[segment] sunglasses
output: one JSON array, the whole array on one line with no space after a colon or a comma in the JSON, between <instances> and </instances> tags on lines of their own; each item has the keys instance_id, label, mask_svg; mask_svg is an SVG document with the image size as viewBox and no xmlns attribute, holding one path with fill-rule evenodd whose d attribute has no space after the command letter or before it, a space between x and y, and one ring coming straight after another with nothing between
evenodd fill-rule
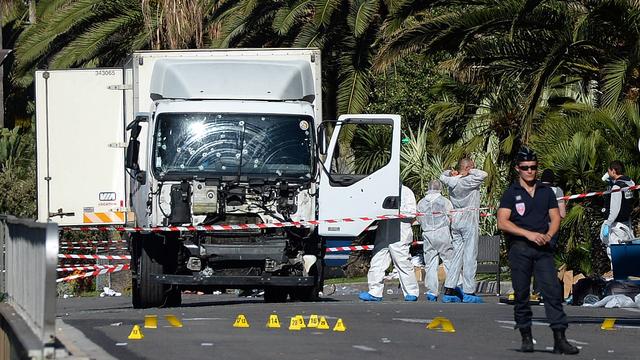
<instances>
[{"instance_id":1,"label":"sunglasses","mask_svg":"<svg viewBox=\"0 0 640 360\"><path fill-rule=\"evenodd\" d=\"M533 165L531 166L518 166L519 169L523 171L529 171L527 170L537 171L538 167L537 165Z\"/></svg>"}]
</instances>

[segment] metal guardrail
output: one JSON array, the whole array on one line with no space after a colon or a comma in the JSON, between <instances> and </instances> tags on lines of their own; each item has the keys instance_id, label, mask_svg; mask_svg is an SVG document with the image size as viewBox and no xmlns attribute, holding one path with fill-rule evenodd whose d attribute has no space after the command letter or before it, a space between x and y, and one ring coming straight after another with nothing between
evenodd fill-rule
<instances>
[{"instance_id":1,"label":"metal guardrail","mask_svg":"<svg viewBox=\"0 0 640 360\"><path fill-rule=\"evenodd\" d=\"M24 220L9 216L0 216L0 249L5 249L0 257L0 290L4 295L6 301L24 321L34 334L41 341L43 348L55 342L56 276L56 270L58 247L58 226L54 223L39 223L29 220Z\"/></svg>"}]
</instances>

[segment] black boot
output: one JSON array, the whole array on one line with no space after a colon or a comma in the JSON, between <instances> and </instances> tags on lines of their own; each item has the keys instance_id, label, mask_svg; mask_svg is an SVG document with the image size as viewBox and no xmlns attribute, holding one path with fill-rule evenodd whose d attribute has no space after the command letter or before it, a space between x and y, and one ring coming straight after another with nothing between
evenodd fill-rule
<instances>
[{"instance_id":1,"label":"black boot","mask_svg":"<svg viewBox=\"0 0 640 360\"><path fill-rule=\"evenodd\" d=\"M554 342L554 346L553 353L560 354L579 354L579 349L568 342L565 335L565 329L553 329Z\"/></svg>"},{"instance_id":2,"label":"black boot","mask_svg":"<svg viewBox=\"0 0 640 360\"><path fill-rule=\"evenodd\" d=\"M531 327L528 327L524 328L519 328L522 338L521 352L533 352L534 350L533 340L532 336Z\"/></svg>"}]
</instances>

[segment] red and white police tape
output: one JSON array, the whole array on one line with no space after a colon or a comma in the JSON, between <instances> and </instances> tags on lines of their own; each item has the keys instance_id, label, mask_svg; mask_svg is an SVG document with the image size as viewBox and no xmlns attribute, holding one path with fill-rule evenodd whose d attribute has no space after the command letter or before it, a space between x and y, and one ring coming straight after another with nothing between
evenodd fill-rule
<instances>
[{"instance_id":1,"label":"red and white police tape","mask_svg":"<svg viewBox=\"0 0 640 360\"><path fill-rule=\"evenodd\" d=\"M125 240L119 240L97 241L69 241L63 240L58 243L62 246L86 245L109 245L121 243L125 244L128 242Z\"/></svg>"},{"instance_id":2,"label":"red and white police tape","mask_svg":"<svg viewBox=\"0 0 640 360\"><path fill-rule=\"evenodd\" d=\"M113 250L126 250L126 247L106 247L86 246L62 246L58 249L65 250L94 250L98 251Z\"/></svg>"},{"instance_id":3,"label":"red and white police tape","mask_svg":"<svg viewBox=\"0 0 640 360\"><path fill-rule=\"evenodd\" d=\"M572 195L562 197L558 197L557 200L568 200L581 199L589 197L597 196L601 196L609 194L616 192L621 192L632 191L640 189L640 185L634 185L632 186L623 188L615 189L604 191L591 192L587 193Z\"/></svg>"},{"instance_id":4,"label":"red and white police tape","mask_svg":"<svg viewBox=\"0 0 640 360\"><path fill-rule=\"evenodd\" d=\"M69 231L101 231L106 232L111 231L134 232L185 232L202 231L206 232L257 229L275 228L296 227L308 227L321 224L327 224L348 223L362 221L369 222L379 220L404 219L410 219L419 216L428 215L425 213L416 212L416 213L395 214L371 216L353 217L338 219L308 220L254 224L238 224L216 225L182 226L142 227L126 227L122 226L102 227L64 227L63 229ZM475 211L479 211L478 207L473 209L462 209L454 210L451 212ZM485 213L480 213L481 217L493 216L493 214ZM435 212L432 214L441 214Z\"/></svg>"},{"instance_id":5,"label":"red and white police tape","mask_svg":"<svg viewBox=\"0 0 640 360\"><path fill-rule=\"evenodd\" d=\"M86 259L84 260L90 259L113 260L130 260L132 256L128 255L99 255L79 254L58 254L58 259Z\"/></svg>"},{"instance_id":6,"label":"red and white police tape","mask_svg":"<svg viewBox=\"0 0 640 360\"><path fill-rule=\"evenodd\" d=\"M85 271L103 269L116 267L119 265L71 265L64 267L56 268L57 273L58 272L64 272L81 271Z\"/></svg>"},{"instance_id":7,"label":"red and white police tape","mask_svg":"<svg viewBox=\"0 0 640 360\"><path fill-rule=\"evenodd\" d=\"M360 246L354 246L336 247L332 247L326 248L326 252L333 252L350 251L371 250L373 250L374 246L375 245L364 245Z\"/></svg>"},{"instance_id":8,"label":"red and white police tape","mask_svg":"<svg viewBox=\"0 0 640 360\"><path fill-rule=\"evenodd\" d=\"M94 271L82 274L71 275L66 277L57 279L56 283L69 281L81 278L92 277L109 273L120 272L118 271L129 270L129 264L122 264L111 268L107 268Z\"/></svg>"},{"instance_id":9,"label":"red and white police tape","mask_svg":"<svg viewBox=\"0 0 640 360\"><path fill-rule=\"evenodd\" d=\"M353 217L338 219L307 220L269 223L255 224L236 224L214 225L186 226L139 227L112 226L70 227L62 227L61 229L69 231L99 231L106 232L111 231L134 232L186 232L201 231L205 232L276 228L295 227L308 227L316 225L325 224L347 223L361 221L371 222L377 220L404 219L427 215L426 213L415 212L417 213ZM640 185L617 189L572 195L556 198L559 200L567 200L581 199L596 196L600 196L616 192L625 191L633 191L639 189ZM478 211L492 208L483 207L485 208L469 208L452 210L451 213L455 213L469 211ZM493 214L484 212L479 214L482 217L494 216ZM434 212L430 215L443 214L439 212Z\"/></svg>"}]
</instances>

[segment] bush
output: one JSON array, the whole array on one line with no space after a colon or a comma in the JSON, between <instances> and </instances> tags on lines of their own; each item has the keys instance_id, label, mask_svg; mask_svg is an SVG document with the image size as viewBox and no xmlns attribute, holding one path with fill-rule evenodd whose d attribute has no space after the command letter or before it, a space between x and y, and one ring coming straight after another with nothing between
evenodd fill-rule
<instances>
[{"instance_id":1,"label":"bush","mask_svg":"<svg viewBox=\"0 0 640 360\"><path fill-rule=\"evenodd\" d=\"M18 128L12 130L6 129L1 129L0 135L0 214L8 214L25 218L36 218L36 176L34 142L34 131L24 131Z\"/></svg>"}]
</instances>

